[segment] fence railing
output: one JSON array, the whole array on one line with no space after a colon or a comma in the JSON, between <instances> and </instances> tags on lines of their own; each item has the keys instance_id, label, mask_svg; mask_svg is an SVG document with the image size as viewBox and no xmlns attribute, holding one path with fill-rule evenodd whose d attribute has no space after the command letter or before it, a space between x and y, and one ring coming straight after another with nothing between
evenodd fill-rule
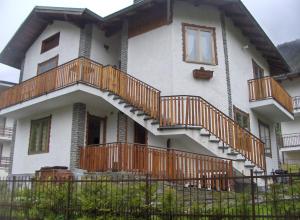
<instances>
[{"instance_id":1,"label":"fence railing","mask_svg":"<svg viewBox=\"0 0 300 220\"><path fill-rule=\"evenodd\" d=\"M241 177L226 177L220 176L180 179L159 179L146 176L131 176L119 175L85 176L77 179L61 180L45 180L22 178L13 178L6 180L0 180L0 219L24 219L28 220L57 219L71 220L76 219L151 219L155 220L164 219L272 219L299 219L300 213L300 175L296 174L261 176L256 176ZM224 180L224 178L235 182L235 188L230 190L215 188L210 185L200 185L206 181L214 182ZM256 182L262 182L263 186L257 187Z\"/></svg>"},{"instance_id":2,"label":"fence railing","mask_svg":"<svg viewBox=\"0 0 300 220\"><path fill-rule=\"evenodd\" d=\"M278 137L278 140L280 148L295 147L300 147L300 133L297 133L293 134L287 134L283 135L280 137Z\"/></svg>"},{"instance_id":3,"label":"fence railing","mask_svg":"<svg viewBox=\"0 0 300 220\"><path fill-rule=\"evenodd\" d=\"M5 127L7 128L0 128L0 137L11 138L12 138L13 132L13 128L9 128Z\"/></svg>"},{"instance_id":4,"label":"fence railing","mask_svg":"<svg viewBox=\"0 0 300 220\"><path fill-rule=\"evenodd\" d=\"M265 77L257 79L252 79L248 81L249 91L249 100L251 101L255 101L273 98L274 99L280 104L288 111L293 114L293 102L292 98L284 88L275 80L271 77Z\"/></svg>"},{"instance_id":5,"label":"fence railing","mask_svg":"<svg viewBox=\"0 0 300 220\"><path fill-rule=\"evenodd\" d=\"M30 79L8 89L0 93L0 109L8 107L22 102L60 89L80 82L85 83L100 89L113 92L138 108L139 108L154 118L158 118L159 103L160 91L133 77L111 66L104 66L86 58L78 58Z\"/></svg>"},{"instance_id":6,"label":"fence railing","mask_svg":"<svg viewBox=\"0 0 300 220\"><path fill-rule=\"evenodd\" d=\"M223 143L228 145L243 155L246 159L250 160L260 168L265 169L264 144L260 139L256 137L248 131L239 126L238 124L222 112L200 97L194 96L163 96L161 99L161 109L160 126L165 127L173 126L196 127L204 128L212 134L219 138Z\"/></svg>"},{"instance_id":7,"label":"fence railing","mask_svg":"<svg viewBox=\"0 0 300 220\"><path fill-rule=\"evenodd\" d=\"M214 175L233 175L233 169L231 160L177 150L154 147L140 144L118 143L112 143L95 146L90 146L81 148L80 159L80 168L90 172L123 171L145 175L149 174L153 177L162 178L180 179L185 178L197 178L205 176L210 177ZM231 185L229 183L224 183L221 184Z\"/></svg>"},{"instance_id":8,"label":"fence railing","mask_svg":"<svg viewBox=\"0 0 300 220\"><path fill-rule=\"evenodd\" d=\"M0 157L0 168L8 168L11 162L11 158L9 157Z\"/></svg>"},{"instance_id":9,"label":"fence railing","mask_svg":"<svg viewBox=\"0 0 300 220\"><path fill-rule=\"evenodd\" d=\"M294 110L299 110L300 108L300 96L295 96L297 97L293 97L293 102Z\"/></svg>"}]
</instances>

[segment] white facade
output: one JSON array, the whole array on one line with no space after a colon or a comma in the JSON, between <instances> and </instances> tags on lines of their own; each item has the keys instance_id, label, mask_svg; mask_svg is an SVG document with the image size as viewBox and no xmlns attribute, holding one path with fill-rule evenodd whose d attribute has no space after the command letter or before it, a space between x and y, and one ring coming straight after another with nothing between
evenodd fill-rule
<instances>
[{"instance_id":1,"label":"white facade","mask_svg":"<svg viewBox=\"0 0 300 220\"><path fill-rule=\"evenodd\" d=\"M224 48L224 41L227 41L232 104L250 114L250 131L259 138L258 120L268 124L271 130L272 158L267 157L267 173L278 168L278 152L275 133L275 125L250 108L248 86L247 81L253 78L252 59L263 68L266 76L270 75L269 66L264 58L241 32L229 19L225 17L226 39L223 39L222 30L221 13L216 7L204 5L197 6L181 1L175 1L173 19L171 23L128 39L128 73L161 91L163 95L190 95L202 97L227 115L231 114L228 104L229 100L227 84ZM31 174L45 166L70 166L70 161L73 103L81 102L87 105L86 113L97 116L107 118L106 137L106 143L117 142L118 124L118 108L104 98L104 94L94 89L86 89L87 86L74 85L74 88L66 88L26 102L10 107L12 114L18 118L14 153L12 174ZM46 28L26 52L24 67L23 81L36 76L38 64L58 55L58 65L62 64L78 57L80 40L80 28L68 22L55 21ZM151 146L166 147L167 140L171 138L171 147L192 152L221 156L221 153L209 148L213 145L206 139L202 141L198 131L178 131L160 132L151 127L150 123L139 121L132 113L126 113L128 117L127 140L130 143L134 142L134 120L148 129L147 144ZM216 65L195 64L183 62L183 38L182 27L184 23L216 28L216 52L218 61ZM121 50L121 34L117 33L110 37L106 37L104 32L95 24L92 29L90 59L105 65L119 66ZM31 120L42 118L51 115L51 125L49 149L48 153L29 155L28 151ZM60 31L59 46L41 54L42 41ZM193 70L201 67L214 72L211 80L198 80L193 78ZM5 113L10 114L9 110L3 109Z\"/></svg>"}]
</instances>

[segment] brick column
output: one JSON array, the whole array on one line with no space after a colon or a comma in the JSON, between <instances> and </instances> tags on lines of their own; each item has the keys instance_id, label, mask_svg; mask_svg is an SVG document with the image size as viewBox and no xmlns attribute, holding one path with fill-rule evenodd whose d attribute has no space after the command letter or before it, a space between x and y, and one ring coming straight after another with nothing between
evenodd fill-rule
<instances>
[{"instance_id":1,"label":"brick column","mask_svg":"<svg viewBox=\"0 0 300 220\"><path fill-rule=\"evenodd\" d=\"M80 147L84 146L85 129L86 113L86 105L82 103L76 103L73 105L72 122L71 140L70 159L70 169L72 170L79 167Z\"/></svg>"},{"instance_id":2,"label":"brick column","mask_svg":"<svg viewBox=\"0 0 300 220\"><path fill-rule=\"evenodd\" d=\"M79 51L78 56L81 57L81 56L84 57L90 58L91 49L91 45L92 35L93 25L91 24L87 24L82 28L80 30L80 34Z\"/></svg>"},{"instance_id":3,"label":"brick column","mask_svg":"<svg viewBox=\"0 0 300 220\"><path fill-rule=\"evenodd\" d=\"M121 36L121 54L120 52L121 69L122 71L127 72L127 68L128 54L128 21L126 20L123 21Z\"/></svg>"}]
</instances>

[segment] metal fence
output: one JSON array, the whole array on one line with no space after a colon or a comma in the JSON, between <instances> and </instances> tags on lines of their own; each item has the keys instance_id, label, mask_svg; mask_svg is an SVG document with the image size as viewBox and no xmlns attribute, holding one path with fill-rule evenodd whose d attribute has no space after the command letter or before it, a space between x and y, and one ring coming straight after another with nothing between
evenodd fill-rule
<instances>
[{"instance_id":1,"label":"metal fence","mask_svg":"<svg viewBox=\"0 0 300 220\"><path fill-rule=\"evenodd\" d=\"M55 219L59 220L66 219L86 220L93 219L146 219L165 220L182 219L186 220L193 219L282 219L300 219L300 174L273 175L267 176L254 176L252 171L251 176L243 177L227 177L215 175L210 178L184 179L155 179L148 176L138 176L116 173L88 176L84 176L79 179L59 180L41 180L25 178L13 178L0 181L0 219ZM235 183L231 189L217 187L224 179L229 180Z\"/></svg>"}]
</instances>

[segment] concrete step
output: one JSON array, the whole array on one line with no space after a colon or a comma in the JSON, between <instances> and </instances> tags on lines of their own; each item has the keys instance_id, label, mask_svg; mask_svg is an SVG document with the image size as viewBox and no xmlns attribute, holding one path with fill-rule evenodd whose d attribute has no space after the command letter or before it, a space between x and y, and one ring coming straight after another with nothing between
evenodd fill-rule
<instances>
[{"instance_id":1,"label":"concrete step","mask_svg":"<svg viewBox=\"0 0 300 220\"><path fill-rule=\"evenodd\" d=\"M220 145L219 144L218 149L223 150L228 150L229 148L229 146L225 145Z\"/></svg>"},{"instance_id":2,"label":"concrete step","mask_svg":"<svg viewBox=\"0 0 300 220\"><path fill-rule=\"evenodd\" d=\"M256 175L263 175L264 173L264 171L262 170L255 170L252 172Z\"/></svg>"},{"instance_id":3,"label":"concrete step","mask_svg":"<svg viewBox=\"0 0 300 220\"><path fill-rule=\"evenodd\" d=\"M120 104L125 104L127 102L123 100L121 100L117 103Z\"/></svg>"},{"instance_id":4,"label":"concrete step","mask_svg":"<svg viewBox=\"0 0 300 220\"><path fill-rule=\"evenodd\" d=\"M232 152L228 152L227 155L230 156L236 156L240 154L238 152L230 151Z\"/></svg>"},{"instance_id":5,"label":"concrete step","mask_svg":"<svg viewBox=\"0 0 300 220\"><path fill-rule=\"evenodd\" d=\"M108 96L111 96L116 95L114 93L110 92L109 91Z\"/></svg>"},{"instance_id":6,"label":"concrete step","mask_svg":"<svg viewBox=\"0 0 300 220\"><path fill-rule=\"evenodd\" d=\"M118 100L122 98L118 96L114 96L113 99L114 100Z\"/></svg>"},{"instance_id":7,"label":"concrete step","mask_svg":"<svg viewBox=\"0 0 300 220\"><path fill-rule=\"evenodd\" d=\"M137 116L144 116L148 115L144 112L141 111L137 113Z\"/></svg>"},{"instance_id":8,"label":"concrete step","mask_svg":"<svg viewBox=\"0 0 300 220\"><path fill-rule=\"evenodd\" d=\"M130 104L127 104L123 107L126 108L134 107Z\"/></svg>"},{"instance_id":9,"label":"concrete step","mask_svg":"<svg viewBox=\"0 0 300 220\"><path fill-rule=\"evenodd\" d=\"M135 113L137 110L138 112L138 109L134 107L133 106L131 110L130 111L130 112Z\"/></svg>"},{"instance_id":10,"label":"concrete step","mask_svg":"<svg viewBox=\"0 0 300 220\"><path fill-rule=\"evenodd\" d=\"M144 119L144 121L152 120L153 118L149 116L145 116Z\"/></svg>"},{"instance_id":11,"label":"concrete step","mask_svg":"<svg viewBox=\"0 0 300 220\"><path fill-rule=\"evenodd\" d=\"M219 143L220 141L220 139L219 139L213 135L210 135L209 141L215 143Z\"/></svg>"},{"instance_id":12,"label":"concrete step","mask_svg":"<svg viewBox=\"0 0 300 220\"><path fill-rule=\"evenodd\" d=\"M207 130L203 129L201 129L200 134L201 136L205 136L209 137L211 135Z\"/></svg>"},{"instance_id":13,"label":"concrete step","mask_svg":"<svg viewBox=\"0 0 300 220\"><path fill-rule=\"evenodd\" d=\"M155 125L159 124L159 121L154 120L156 121L151 122L151 125Z\"/></svg>"}]
</instances>

